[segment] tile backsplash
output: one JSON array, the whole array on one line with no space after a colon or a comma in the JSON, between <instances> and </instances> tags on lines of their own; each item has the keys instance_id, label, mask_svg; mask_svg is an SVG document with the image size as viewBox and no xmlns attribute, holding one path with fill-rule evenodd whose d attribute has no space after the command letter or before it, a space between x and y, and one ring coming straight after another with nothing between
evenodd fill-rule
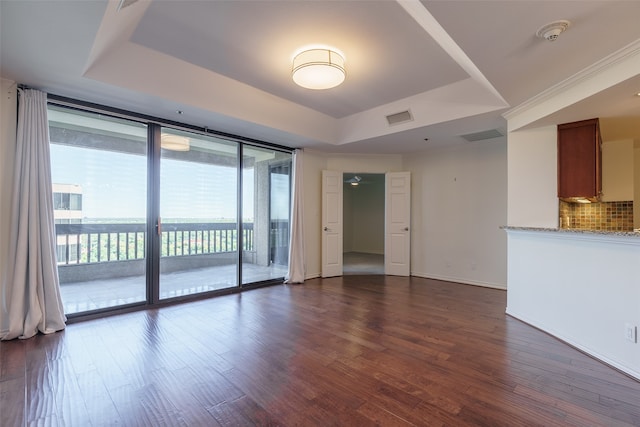
<instances>
[{"instance_id":1,"label":"tile backsplash","mask_svg":"<svg viewBox=\"0 0 640 427\"><path fill-rule=\"evenodd\" d=\"M633 231L633 201L608 202L588 203L571 203L560 201L559 210L560 228L565 228L589 230L618 231Z\"/></svg>"}]
</instances>

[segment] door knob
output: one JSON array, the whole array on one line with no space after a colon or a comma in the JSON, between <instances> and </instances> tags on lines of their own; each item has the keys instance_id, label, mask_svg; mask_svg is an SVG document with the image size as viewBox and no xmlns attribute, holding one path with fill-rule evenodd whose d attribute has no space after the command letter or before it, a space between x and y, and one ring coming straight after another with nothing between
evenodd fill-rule
<instances>
[{"instance_id":1,"label":"door knob","mask_svg":"<svg viewBox=\"0 0 640 427\"><path fill-rule=\"evenodd\" d=\"M324 227L324 231L329 231L328 227Z\"/></svg>"},{"instance_id":2,"label":"door knob","mask_svg":"<svg viewBox=\"0 0 640 427\"><path fill-rule=\"evenodd\" d=\"M405 231L409 231L409 227L405 227L404 230Z\"/></svg>"}]
</instances>

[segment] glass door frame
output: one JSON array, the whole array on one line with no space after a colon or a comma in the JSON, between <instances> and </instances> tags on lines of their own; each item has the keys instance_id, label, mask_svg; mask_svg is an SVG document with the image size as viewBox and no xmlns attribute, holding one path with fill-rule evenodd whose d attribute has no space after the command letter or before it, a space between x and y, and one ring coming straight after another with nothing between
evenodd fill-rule
<instances>
[{"instance_id":1,"label":"glass door frame","mask_svg":"<svg viewBox=\"0 0 640 427\"><path fill-rule=\"evenodd\" d=\"M107 308L75 313L68 315L69 320L94 318L111 313L121 313L139 309L141 307L160 306L184 301L208 298L214 296L235 293L248 289L281 283L280 278L243 284L242 273L244 243L243 202L243 173L244 163L243 152L245 146L262 148L293 155L294 149L279 145L180 123L119 109L49 94L48 101L51 105L71 110L84 111L144 123L147 127L147 198L146 202L147 210L146 233L147 237L145 242L146 300ZM160 143L162 127L191 132L207 137L222 138L237 144L237 223L236 227L237 235L236 265L237 285L233 287L189 295L160 299L160 267L162 220L160 216L160 170L161 150ZM291 192L291 178L289 190Z\"/></svg>"},{"instance_id":2,"label":"glass door frame","mask_svg":"<svg viewBox=\"0 0 640 427\"><path fill-rule=\"evenodd\" d=\"M156 305L160 303L159 279L160 277L160 253L162 227L160 214L160 146L161 126L156 123L150 123L148 127L148 155L147 160L148 164L147 199L147 247L149 255L147 259L147 303L151 305Z\"/></svg>"}]
</instances>

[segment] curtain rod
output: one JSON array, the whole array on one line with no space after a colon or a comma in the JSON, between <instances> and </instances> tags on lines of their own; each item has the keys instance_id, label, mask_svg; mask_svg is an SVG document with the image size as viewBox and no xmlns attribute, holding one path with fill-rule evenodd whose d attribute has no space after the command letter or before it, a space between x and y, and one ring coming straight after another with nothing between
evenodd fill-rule
<instances>
[{"instance_id":1,"label":"curtain rod","mask_svg":"<svg viewBox=\"0 0 640 427\"><path fill-rule=\"evenodd\" d=\"M39 90L39 89L23 84L14 83L16 84L18 90Z\"/></svg>"}]
</instances>

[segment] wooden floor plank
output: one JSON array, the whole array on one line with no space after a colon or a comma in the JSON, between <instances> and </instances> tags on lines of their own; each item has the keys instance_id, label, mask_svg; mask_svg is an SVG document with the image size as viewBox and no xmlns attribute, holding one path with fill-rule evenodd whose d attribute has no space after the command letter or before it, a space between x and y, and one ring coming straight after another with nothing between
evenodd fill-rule
<instances>
[{"instance_id":1,"label":"wooden floor plank","mask_svg":"<svg viewBox=\"0 0 640 427\"><path fill-rule=\"evenodd\" d=\"M0 343L0 408L2 426L44 425L209 426L322 426L333 425L438 426L443 425L544 426L640 426L640 382L627 376L536 329L505 315L506 291L419 278L353 275L328 279L315 279L296 286L278 285L215 298L71 324L61 333Z\"/></svg>"},{"instance_id":2,"label":"wooden floor plank","mask_svg":"<svg viewBox=\"0 0 640 427\"><path fill-rule=\"evenodd\" d=\"M25 383L25 379L21 377L10 378L0 381L0 404L2 424L9 426L20 426L24 425L26 417Z\"/></svg>"},{"instance_id":3,"label":"wooden floor plank","mask_svg":"<svg viewBox=\"0 0 640 427\"><path fill-rule=\"evenodd\" d=\"M246 396L243 396L237 399L223 402L213 407L208 409L219 425L224 427L241 426L263 426L276 427L282 425L278 420L274 419L272 415L254 401Z\"/></svg>"},{"instance_id":4,"label":"wooden floor plank","mask_svg":"<svg viewBox=\"0 0 640 427\"><path fill-rule=\"evenodd\" d=\"M57 419L57 409L55 399L54 390L51 378L52 375L45 345L46 337L42 336L37 336L27 342L26 365L26 373L25 380L26 388L25 392L26 412L27 422L37 424L40 420Z\"/></svg>"},{"instance_id":5,"label":"wooden floor plank","mask_svg":"<svg viewBox=\"0 0 640 427\"><path fill-rule=\"evenodd\" d=\"M80 374L76 376L81 395L92 425L98 425L101 423L110 424L121 424L124 420L120 418L118 410L105 386L99 371L95 370Z\"/></svg>"}]
</instances>

